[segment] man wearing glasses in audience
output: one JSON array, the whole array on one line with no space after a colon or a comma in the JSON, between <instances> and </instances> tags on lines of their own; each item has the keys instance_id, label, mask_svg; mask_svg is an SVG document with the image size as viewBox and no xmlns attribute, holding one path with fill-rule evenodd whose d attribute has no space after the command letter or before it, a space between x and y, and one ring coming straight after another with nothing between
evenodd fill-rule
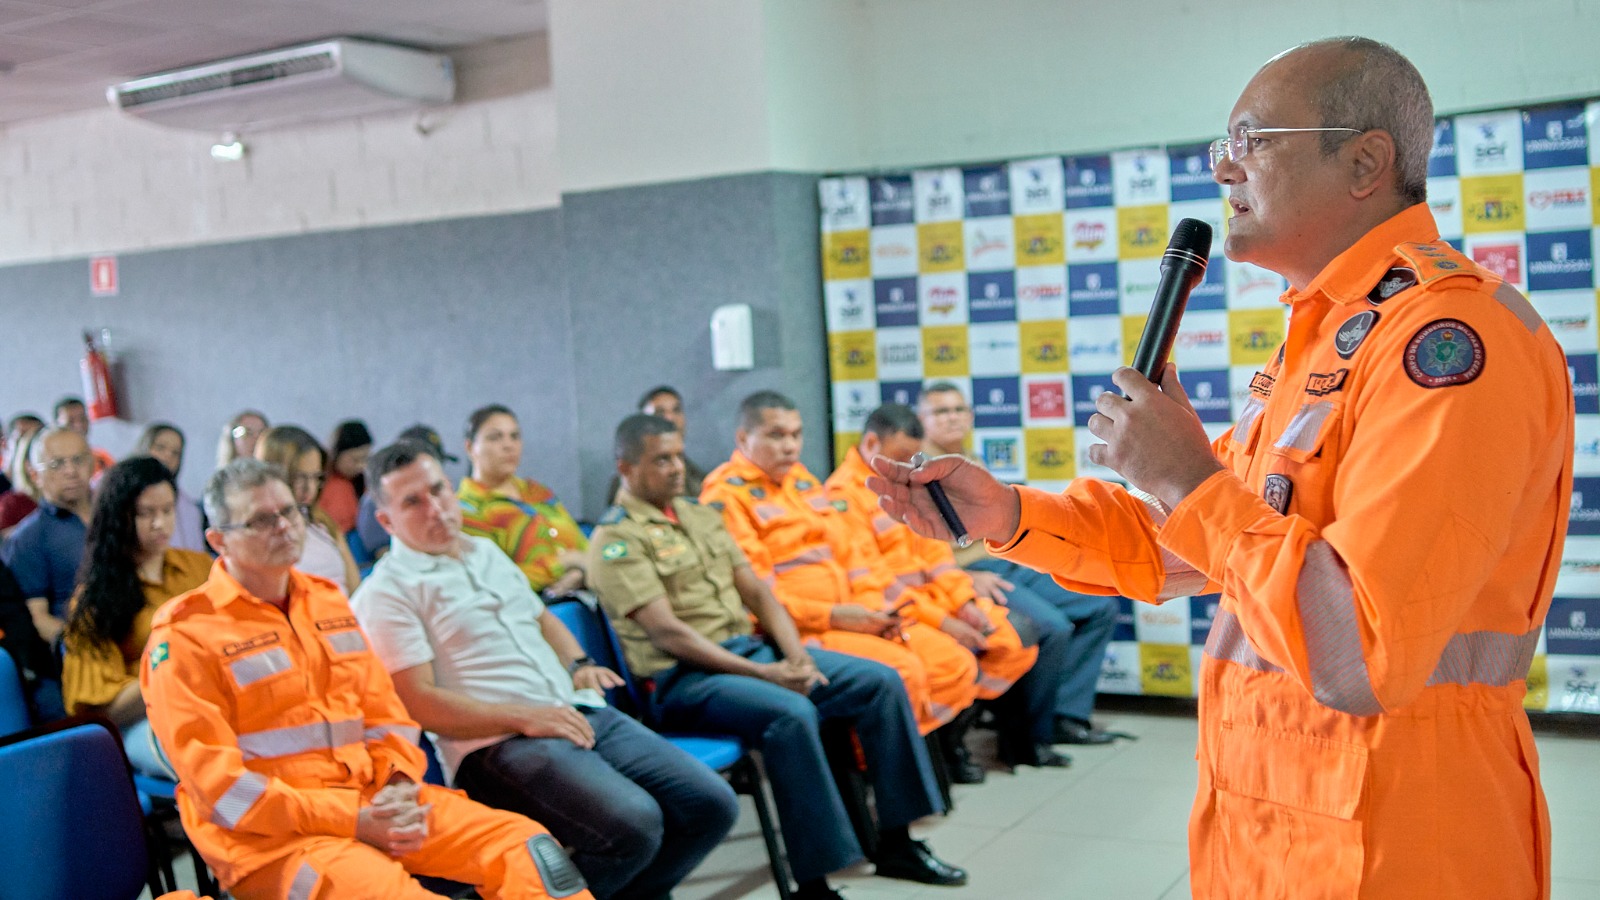
<instances>
[{"instance_id":1,"label":"man wearing glasses in audience","mask_svg":"<svg viewBox=\"0 0 1600 900\"><path fill-rule=\"evenodd\" d=\"M74 591L92 507L91 480L96 462L87 442L78 431L57 426L40 435L33 444L29 463L30 473L40 489L40 506L17 525L0 551L0 558L14 573L39 634L47 643L56 641L64 628L68 604Z\"/></svg>"}]
</instances>

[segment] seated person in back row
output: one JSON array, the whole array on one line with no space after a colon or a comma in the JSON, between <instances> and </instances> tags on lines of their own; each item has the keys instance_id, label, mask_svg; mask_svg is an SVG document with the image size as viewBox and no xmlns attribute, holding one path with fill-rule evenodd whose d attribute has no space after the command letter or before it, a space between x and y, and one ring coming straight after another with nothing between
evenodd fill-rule
<instances>
[{"instance_id":1,"label":"seated person in back row","mask_svg":"<svg viewBox=\"0 0 1600 900\"><path fill-rule=\"evenodd\" d=\"M95 461L86 440L74 430L56 426L37 435L30 448L29 470L41 493L39 507L22 520L9 535L0 554L17 579L38 632L45 641L54 643L64 630L69 602L75 589L92 507L91 481Z\"/></svg>"},{"instance_id":2,"label":"seated person in back row","mask_svg":"<svg viewBox=\"0 0 1600 900\"><path fill-rule=\"evenodd\" d=\"M563 624L541 602L515 564L489 540L461 533L461 510L449 480L428 448L404 441L378 451L368 462L366 483L377 504L379 520L394 538L391 547L351 602L410 713L438 738L442 767L455 784L480 803L521 813L544 823L571 852L596 897L652 900L665 896L722 840L738 815L734 792L719 775L643 725L605 705L601 691L622 684L619 675L593 663Z\"/></svg>"},{"instance_id":3,"label":"seated person in back row","mask_svg":"<svg viewBox=\"0 0 1600 900\"><path fill-rule=\"evenodd\" d=\"M616 458L624 488L595 531L591 568L600 599L621 637L629 666L638 677L652 679L651 712L665 729L732 734L763 754L800 899L836 898L825 876L863 857L822 750L818 721L845 721L855 726L873 783L880 834L877 874L938 885L964 885L967 873L941 861L921 842L910 839L908 824L942 809L926 750L898 674L878 662L802 646L793 621L753 570L715 512L683 496L682 441L670 421L638 414L624 420L616 432ZM762 636L752 634L752 613L761 625Z\"/></svg>"}]
</instances>

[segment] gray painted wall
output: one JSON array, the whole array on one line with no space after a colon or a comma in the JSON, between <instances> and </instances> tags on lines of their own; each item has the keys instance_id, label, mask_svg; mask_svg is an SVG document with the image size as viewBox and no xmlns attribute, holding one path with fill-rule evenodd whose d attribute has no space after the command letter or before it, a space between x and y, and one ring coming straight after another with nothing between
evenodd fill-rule
<instances>
[{"instance_id":1,"label":"gray painted wall","mask_svg":"<svg viewBox=\"0 0 1600 900\"><path fill-rule=\"evenodd\" d=\"M612 471L610 432L645 388L665 380L685 393L690 421L689 455L708 467L728 456L737 400L759 388L779 388L796 397L812 432L805 462L822 473L828 458L825 343L821 299L814 176L758 174L574 195L558 210L326 233L121 256L119 297L91 298L85 260L0 268L0 416L27 409L45 414L57 396L79 392L80 331L111 327L127 421L97 423L91 439L119 456L129 449L145 421L173 420L189 434L183 485L197 495L211 468L216 436L223 422L242 406L259 407L276 423L299 423L321 437L342 417L363 417L381 443L417 420L436 426L458 456L464 415L482 402L503 402L518 412L526 439L524 473L546 482L583 518L599 515ZM747 302L757 309L757 370L733 373L711 371L709 312L725 302Z\"/></svg>"}]
</instances>

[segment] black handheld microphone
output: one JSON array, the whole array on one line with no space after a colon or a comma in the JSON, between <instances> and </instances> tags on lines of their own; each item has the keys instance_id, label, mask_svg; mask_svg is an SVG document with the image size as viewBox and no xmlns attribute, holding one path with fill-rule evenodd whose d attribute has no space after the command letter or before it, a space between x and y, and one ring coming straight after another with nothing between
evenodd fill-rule
<instances>
[{"instance_id":1,"label":"black handheld microphone","mask_svg":"<svg viewBox=\"0 0 1600 900\"><path fill-rule=\"evenodd\" d=\"M1147 322L1135 351L1132 366L1151 382L1158 383L1169 357L1190 294L1203 278L1208 262L1212 239L1212 228L1207 222L1185 217L1178 223L1162 258L1161 275Z\"/></svg>"}]
</instances>

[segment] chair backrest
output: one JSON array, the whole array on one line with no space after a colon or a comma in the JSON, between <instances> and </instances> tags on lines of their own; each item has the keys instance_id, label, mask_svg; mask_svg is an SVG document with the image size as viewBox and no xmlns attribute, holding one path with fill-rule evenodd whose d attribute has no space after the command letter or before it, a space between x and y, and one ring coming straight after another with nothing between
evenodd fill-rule
<instances>
[{"instance_id":1,"label":"chair backrest","mask_svg":"<svg viewBox=\"0 0 1600 900\"><path fill-rule=\"evenodd\" d=\"M563 597L550 602L548 608L568 628L587 654L599 664L617 672L624 680L624 686L607 692L607 702L624 713L636 715L644 711L641 694L626 664L620 641L603 613L584 599L577 597Z\"/></svg>"},{"instance_id":2,"label":"chair backrest","mask_svg":"<svg viewBox=\"0 0 1600 900\"><path fill-rule=\"evenodd\" d=\"M0 798L4 798L4 814L0 816L0 900L134 900L145 887L149 860L138 799L119 742L106 725L85 722L54 730L42 729L0 747Z\"/></svg>"},{"instance_id":3,"label":"chair backrest","mask_svg":"<svg viewBox=\"0 0 1600 900\"><path fill-rule=\"evenodd\" d=\"M26 699L17 666L9 653L0 648L0 736L9 735L26 729L29 725L29 715Z\"/></svg>"}]
</instances>

